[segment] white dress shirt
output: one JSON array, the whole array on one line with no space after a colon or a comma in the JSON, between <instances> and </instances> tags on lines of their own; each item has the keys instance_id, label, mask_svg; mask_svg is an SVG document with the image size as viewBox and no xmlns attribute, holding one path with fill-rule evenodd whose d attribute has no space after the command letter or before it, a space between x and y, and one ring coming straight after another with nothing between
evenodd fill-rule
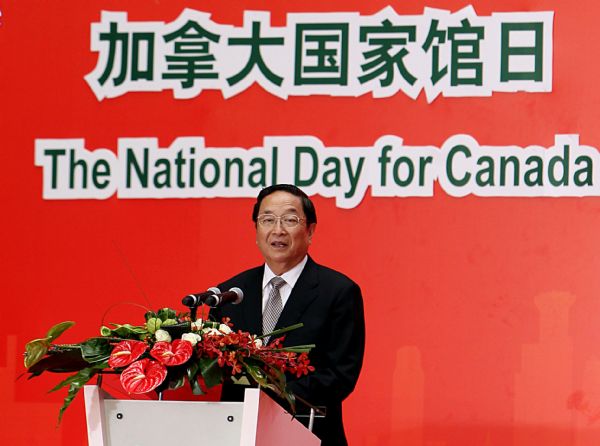
<instances>
[{"instance_id":1,"label":"white dress shirt","mask_svg":"<svg viewBox=\"0 0 600 446\"><path fill-rule=\"evenodd\" d=\"M305 256L303 260L290 270L279 276L286 282L279 290L282 301L282 308L284 308L288 300L293 288L302 272L308 260L308 256ZM264 312L270 291L272 286L269 283L272 278L277 276L269 267L267 264L265 264L262 287L262 311Z\"/></svg>"}]
</instances>

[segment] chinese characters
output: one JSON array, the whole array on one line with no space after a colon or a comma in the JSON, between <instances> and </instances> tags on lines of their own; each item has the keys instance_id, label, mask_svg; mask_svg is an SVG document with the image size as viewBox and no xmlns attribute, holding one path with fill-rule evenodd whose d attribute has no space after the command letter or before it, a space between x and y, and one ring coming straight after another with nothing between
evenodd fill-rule
<instances>
[{"instance_id":1,"label":"chinese characters","mask_svg":"<svg viewBox=\"0 0 600 446\"><path fill-rule=\"evenodd\" d=\"M102 12L101 21L91 26L91 50L98 53L97 66L85 78L99 100L118 97L129 92L171 90L176 99L194 98L206 90L218 90L228 99L257 84L270 93L279 97L318 95L357 96L370 93L375 98L389 97L401 93L415 99L423 92L430 103L438 96L489 96L494 92L547 92L552 90L552 12L511 12L479 17L471 6L456 12L427 8L422 15L399 15L390 6L370 17L355 13L289 13L286 26L271 26L269 12L245 11L243 28L213 22L208 13L187 9L172 23L128 21L126 12Z\"/></svg>"}]
</instances>

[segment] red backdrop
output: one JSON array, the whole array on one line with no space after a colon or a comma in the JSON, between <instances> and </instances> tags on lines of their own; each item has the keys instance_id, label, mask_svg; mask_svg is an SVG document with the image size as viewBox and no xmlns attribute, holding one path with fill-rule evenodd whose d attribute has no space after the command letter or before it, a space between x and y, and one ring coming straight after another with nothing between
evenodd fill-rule
<instances>
[{"instance_id":1,"label":"red backdrop","mask_svg":"<svg viewBox=\"0 0 600 446\"><path fill-rule=\"evenodd\" d=\"M450 136L464 132L486 145L551 146L557 133L578 133L582 144L600 148L598 116L600 66L593 50L600 37L597 21L600 6L590 0L576 2L517 0L471 2L479 15L517 11L555 11L552 93L495 93L492 97L438 98L429 105L422 95L416 101L400 93L385 99L317 96L277 98L256 85L226 101L219 92L208 91L190 100L175 100L171 92L129 94L99 102L82 77L96 66L97 54L90 50L90 24L100 20L100 10L127 11L131 21L173 21L186 6L211 13L213 21L242 26L244 10L268 10L274 25L284 25L286 13L351 11L369 15L390 4L400 14L422 14L424 5L455 11L467 5L458 1L307 1L291 4L277 1L128 2L118 1L51 1L0 2L0 93L2 208L2 310L0 314L0 436L6 444L72 445L86 442L82 397L76 399L58 430L54 426L63 395L46 393L60 378L48 375L32 381L15 379L24 371L21 354L26 341L43 335L53 323L74 319L78 324L63 337L68 342L94 335L107 312L104 322L130 322L142 312L124 302L176 307L184 293L201 290L260 262L250 219L252 198L191 199L43 201L41 168L33 166L35 138L85 138L87 148L115 148L119 137L157 137L164 148L179 136L204 135L208 147L260 147L265 135L314 135L327 146L371 146L382 134L400 135L408 145L439 146ZM333 199L314 197L320 221L311 250L314 259L350 275L364 289L367 329L365 364L355 392L345 403L345 420L351 445L561 445L597 445L600 441L599 279L600 203L597 198L452 198L437 185L433 198L372 198L369 193L356 209L338 209ZM583 397L584 404L568 408L574 394Z\"/></svg>"}]
</instances>

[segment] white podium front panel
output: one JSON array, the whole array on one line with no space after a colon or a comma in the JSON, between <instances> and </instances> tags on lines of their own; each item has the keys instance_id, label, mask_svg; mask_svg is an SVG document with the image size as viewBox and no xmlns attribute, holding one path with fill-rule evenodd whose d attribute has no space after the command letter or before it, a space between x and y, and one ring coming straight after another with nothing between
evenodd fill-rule
<instances>
[{"instance_id":1,"label":"white podium front panel","mask_svg":"<svg viewBox=\"0 0 600 446\"><path fill-rule=\"evenodd\" d=\"M297 420L283 410L276 402L257 389L245 389L245 402L212 402L125 400L113 399L96 386L86 385L84 389L89 446L189 446L199 445L240 446L318 446L321 442Z\"/></svg>"},{"instance_id":2,"label":"white podium front panel","mask_svg":"<svg viewBox=\"0 0 600 446\"><path fill-rule=\"evenodd\" d=\"M179 446L188 445L216 444L223 445L240 445L243 403L203 403L175 401L127 401L104 399L105 441L106 446L145 446L153 444L166 444Z\"/></svg>"}]
</instances>

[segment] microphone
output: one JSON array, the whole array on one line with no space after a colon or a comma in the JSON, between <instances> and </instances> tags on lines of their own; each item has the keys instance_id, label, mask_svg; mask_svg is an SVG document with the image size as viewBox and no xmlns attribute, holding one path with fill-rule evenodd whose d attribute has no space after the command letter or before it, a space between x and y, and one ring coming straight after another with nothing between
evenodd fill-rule
<instances>
[{"instance_id":1,"label":"microphone","mask_svg":"<svg viewBox=\"0 0 600 446\"><path fill-rule=\"evenodd\" d=\"M217 307L222 305L226 303L231 303L235 305L239 304L243 300L244 294L240 288L234 287L227 291L222 293L218 293L208 296L204 301L205 304L211 307Z\"/></svg>"},{"instance_id":2,"label":"microphone","mask_svg":"<svg viewBox=\"0 0 600 446\"><path fill-rule=\"evenodd\" d=\"M196 307L204 303L208 297L221 293L220 289L216 287L210 287L207 291L195 294L190 294L186 296L182 299L182 304L188 307Z\"/></svg>"}]
</instances>

